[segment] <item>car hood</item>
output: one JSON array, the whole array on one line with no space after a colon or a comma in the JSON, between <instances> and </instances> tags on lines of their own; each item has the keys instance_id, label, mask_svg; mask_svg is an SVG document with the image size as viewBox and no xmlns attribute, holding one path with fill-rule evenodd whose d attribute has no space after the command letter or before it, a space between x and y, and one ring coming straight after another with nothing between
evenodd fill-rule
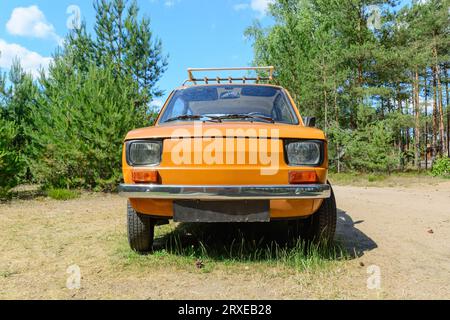
<instances>
[{"instance_id":1,"label":"car hood","mask_svg":"<svg viewBox=\"0 0 450 320\"><path fill-rule=\"evenodd\" d=\"M166 124L143 128L134 130L128 133L125 140L130 140L156 138L166 138L197 137L216 137L220 136L225 137L247 137L252 138L264 136L284 138L310 139L325 140L325 136L323 131L315 128L306 127L299 125L273 124L265 123L236 122L230 123L204 123L198 124L184 122L175 124Z\"/></svg>"}]
</instances>

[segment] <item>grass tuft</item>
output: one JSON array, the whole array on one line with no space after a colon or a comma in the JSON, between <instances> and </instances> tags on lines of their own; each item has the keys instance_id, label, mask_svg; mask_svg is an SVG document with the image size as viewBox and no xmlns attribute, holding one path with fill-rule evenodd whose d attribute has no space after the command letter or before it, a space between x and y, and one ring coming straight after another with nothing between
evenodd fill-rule
<instances>
[{"instance_id":1,"label":"grass tuft","mask_svg":"<svg viewBox=\"0 0 450 320\"><path fill-rule=\"evenodd\" d=\"M283 267L300 271L326 268L338 261L347 260L349 256L339 243L328 244L308 244L303 240L290 237L287 227L281 223L259 224L199 224L174 224L157 228L154 250L152 254L140 255L130 250L124 240L120 248L120 257L126 266L136 266L141 267L173 265L183 268L196 268L196 262L201 261L204 266L199 268L200 272L210 272L216 267L224 266L231 267L235 266L269 267Z\"/></svg>"},{"instance_id":2,"label":"grass tuft","mask_svg":"<svg viewBox=\"0 0 450 320\"><path fill-rule=\"evenodd\" d=\"M62 201L66 200L75 199L79 197L79 193L75 191L66 189L61 189L55 188L57 189L50 189L46 191L47 196L55 200L62 200Z\"/></svg>"},{"instance_id":3,"label":"grass tuft","mask_svg":"<svg viewBox=\"0 0 450 320\"><path fill-rule=\"evenodd\" d=\"M18 274L18 272L14 271L4 270L6 271L0 271L0 277L3 278L8 278L14 275Z\"/></svg>"},{"instance_id":4,"label":"grass tuft","mask_svg":"<svg viewBox=\"0 0 450 320\"><path fill-rule=\"evenodd\" d=\"M378 174L377 175L373 174L369 174L367 178L368 182L380 182L385 180L387 176Z\"/></svg>"}]
</instances>

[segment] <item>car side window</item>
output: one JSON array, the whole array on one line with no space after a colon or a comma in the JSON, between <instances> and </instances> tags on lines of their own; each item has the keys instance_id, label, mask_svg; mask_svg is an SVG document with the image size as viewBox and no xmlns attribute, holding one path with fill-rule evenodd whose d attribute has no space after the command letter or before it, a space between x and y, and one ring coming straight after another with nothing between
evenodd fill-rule
<instances>
[{"instance_id":1,"label":"car side window","mask_svg":"<svg viewBox=\"0 0 450 320\"><path fill-rule=\"evenodd\" d=\"M292 111L290 105L287 104L286 101L281 94L278 94L274 102L274 107L273 111L275 118L275 120L282 122L294 122L294 117L293 119Z\"/></svg>"}]
</instances>

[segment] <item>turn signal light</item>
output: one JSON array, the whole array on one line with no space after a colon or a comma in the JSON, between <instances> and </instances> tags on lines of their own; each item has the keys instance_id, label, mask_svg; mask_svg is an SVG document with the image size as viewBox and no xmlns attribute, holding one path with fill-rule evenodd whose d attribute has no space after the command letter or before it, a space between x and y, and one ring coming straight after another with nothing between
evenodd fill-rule
<instances>
[{"instance_id":1,"label":"turn signal light","mask_svg":"<svg viewBox=\"0 0 450 320\"><path fill-rule=\"evenodd\" d=\"M160 177L158 171L152 170L134 170L132 173L132 178L135 183L159 183L160 181Z\"/></svg>"},{"instance_id":2,"label":"turn signal light","mask_svg":"<svg viewBox=\"0 0 450 320\"><path fill-rule=\"evenodd\" d=\"M292 184L303 184L314 183L318 182L318 178L316 172L314 171L293 171L289 172L289 183Z\"/></svg>"}]
</instances>

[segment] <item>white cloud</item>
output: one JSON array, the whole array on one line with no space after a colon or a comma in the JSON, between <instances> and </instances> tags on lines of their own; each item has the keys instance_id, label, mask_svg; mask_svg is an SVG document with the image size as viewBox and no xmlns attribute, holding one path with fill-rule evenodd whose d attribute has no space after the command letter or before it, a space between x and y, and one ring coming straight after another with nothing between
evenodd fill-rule
<instances>
[{"instance_id":1,"label":"white cloud","mask_svg":"<svg viewBox=\"0 0 450 320\"><path fill-rule=\"evenodd\" d=\"M250 3L239 3L233 6L234 10L239 11L248 9L252 9L254 11L258 12L261 17L265 16L267 13L269 6L269 4L271 4L275 2L275 0L251 0Z\"/></svg>"},{"instance_id":2,"label":"white cloud","mask_svg":"<svg viewBox=\"0 0 450 320\"><path fill-rule=\"evenodd\" d=\"M267 13L269 5L270 4L274 3L274 0L251 0L251 8L255 11L259 12L261 15L265 15Z\"/></svg>"},{"instance_id":3,"label":"white cloud","mask_svg":"<svg viewBox=\"0 0 450 320\"><path fill-rule=\"evenodd\" d=\"M49 66L53 59L50 57L44 57L36 52L31 51L26 48L21 46L17 44L8 43L0 38L0 68L10 69L14 59L17 58L19 59L23 68L26 72L31 73L34 77L38 77L40 68L47 70Z\"/></svg>"},{"instance_id":4,"label":"white cloud","mask_svg":"<svg viewBox=\"0 0 450 320\"><path fill-rule=\"evenodd\" d=\"M234 10L239 11L248 9L251 6L247 3L241 3L237 4L233 6Z\"/></svg>"},{"instance_id":5,"label":"white cloud","mask_svg":"<svg viewBox=\"0 0 450 320\"><path fill-rule=\"evenodd\" d=\"M20 36L26 36L44 39L53 39L59 44L63 41L57 34L53 25L48 22L43 12L35 5L28 7L18 7L14 9L9 20L6 25L8 32L13 35Z\"/></svg>"},{"instance_id":6,"label":"white cloud","mask_svg":"<svg viewBox=\"0 0 450 320\"><path fill-rule=\"evenodd\" d=\"M150 104L151 109L154 111L159 112L163 106L164 105L164 101L161 99L153 99L151 103Z\"/></svg>"},{"instance_id":7,"label":"white cloud","mask_svg":"<svg viewBox=\"0 0 450 320\"><path fill-rule=\"evenodd\" d=\"M174 6L175 5L175 1L173 0L166 0L164 3L165 6L170 7Z\"/></svg>"}]
</instances>

